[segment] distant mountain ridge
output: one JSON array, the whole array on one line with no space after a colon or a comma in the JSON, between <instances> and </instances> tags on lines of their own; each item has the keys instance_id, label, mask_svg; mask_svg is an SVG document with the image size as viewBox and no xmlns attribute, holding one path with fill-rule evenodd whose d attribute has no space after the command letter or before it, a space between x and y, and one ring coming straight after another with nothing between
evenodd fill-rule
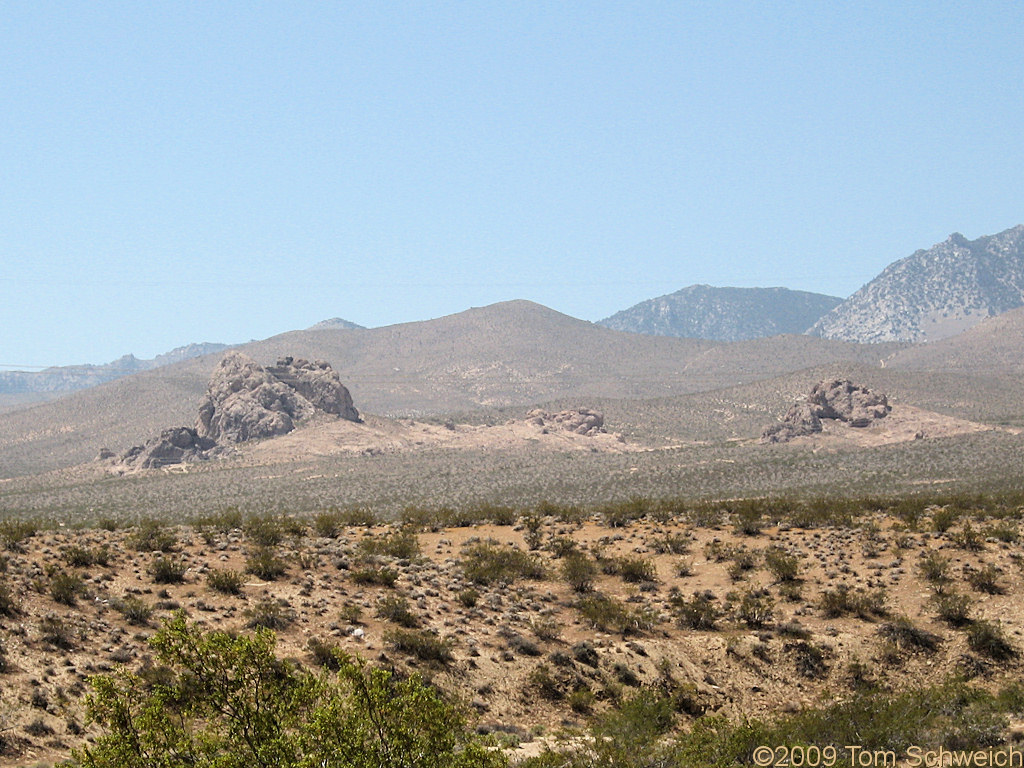
<instances>
[{"instance_id":1,"label":"distant mountain ridge","mask_svg":"<svg viewBox=\"0 0 1024 768\"><path fill-rule=\"evenodd\" d=\"M808 332L821 337L865 343L900 341L918 342L933 341L957 335L985 319L1024 305L1024 224L996 234L970 241L958 232L927 250L921 250L888 266L876 277L818 321Z\"/></svg>"},{"instance_id":2,"label":"distant mountain ridge","mask_svg":"<svg viewBox=\"0 0 1024 768\"><path fill-rule=\"evenodd\" d=\"M842 298L778 287L758 288L714 287L706 285L693 285L670 294L642 302L602 320L598 324L617 330L644 334L725 341L740 341L785 334L802 334L824 315L842 303Z\"/></svg>"},{"instance_id":3,"label":"distant mountain ridge","mask_svg":"<svg viewBox=\"0 0 1024 768\"><path fill-rule=\"evenodd\" d=\"M131 353L109 363L98 365L92 364L50 367L37 372L25 371L14 371L0 372L0 394L7 395L36 393L70 392L88 388L132 374L177 363L189 359L222 351L230 346L225 344L205 342L184 345L148 360L136 358Z\"/></svg>"},{"instance_id":4,"label":"distant mountain ridge","mask_svg":"<svg viewBox=\"0 0 1024 768\"><path fill-rule=\"evenodd\" d=\"M339 317L335 317L323 320L307 328L307 330L321 330L328 329L351 330L365 330L365 327Z\"/></svg>"}]
</instances>

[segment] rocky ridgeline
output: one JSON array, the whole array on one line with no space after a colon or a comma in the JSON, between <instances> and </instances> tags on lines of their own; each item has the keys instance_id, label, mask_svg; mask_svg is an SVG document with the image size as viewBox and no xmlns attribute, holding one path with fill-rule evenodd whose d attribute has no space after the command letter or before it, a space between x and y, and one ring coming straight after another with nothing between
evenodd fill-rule
<instances>
[{"instance_id":1,"label":"rocky ridgeline","mask_svg":"<svg viewBox=\"0 0 1024 768\"><path fill-rule=\"evenodd\" d=\"M997 234L970 241L958 233L926 250L921 250L890 265L875 278L814 324L807 333L828 338L857 342L932 341L958 334L987 318L1024 305L1024 224Z\"/></svg>"},{"instance_id":2,"label":"rocky ridgeline","mask_svg":"<svg viewBox=\"0 0 1024 768\"><path fill-rule=\"evenodd\" d=\"M603 414L586 408L576 408L555 413L551 413L540 409L533 409L527 413L527 422L546 429L559 429L586 436L591 436L605 432Z\"/></svg>"},{"instance_id":3,"label":"rocky ridgeline","mask_svg":"<svg viewBox=\"0 0 1024 768\"><path fill-rule=\"evenodd\" d=\"M776 443L787 442L794 438L823 432L822 420L833 420L842 422L853 428L864 428L885 417L891 410L886 394L872 392L865 387L857 386L848 380L833 380L818 382L811 391L806 402L793 404L780 423L769 426L762 432L761 443Z\"/></svg>"},{"instance_id":4,"label":"rocky ridgeline","mask_svg":"<svg viewBox=\"0 0 1024 768\"><path fill-rule=\"evenodd\" d=\"M333 415L354 422L361 421L348 390L328 363L287 357L279 359L275 366L262 367L253 359L235 350L224 357L212 376L194 428L184 426L167 429L141 446L134 446L118 457L105 448L100 453L100 460L111 460L115 467L135 469L151 468L208 458L226 445L282 435L292 431L298 423L320 413Z\"/></svg>"}]
</instances>

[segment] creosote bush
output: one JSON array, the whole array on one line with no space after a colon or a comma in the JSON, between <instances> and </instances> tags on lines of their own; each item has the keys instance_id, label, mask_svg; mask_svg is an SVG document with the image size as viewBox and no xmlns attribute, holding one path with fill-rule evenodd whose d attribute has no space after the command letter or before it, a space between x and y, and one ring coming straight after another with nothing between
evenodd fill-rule
<instances>
[{"instance_id":1,"label":"creosote bush","mask_svg":"<svg viewBox=\"0 0 1024 768\"><path fill-rule=\"evenodd\" d=\"M212 569L206 574L207 583L211 589L223 594L236 595L241 593L243 584L243 575L237 571L221 569Z\"/></svg>"},{"instance_id":2,"label":"creosote bush","mask_svg":"<svg viewBox=\"0 0 1024 768\"><path fill-rule=\"evenodd\" d=\"M476 583L486 585L494 583L509 584L521 578L538 580L544 578L546 573L540 561L533 555L518 549L479 542L467 546L462 553L462 565L466 578Z\"/></svg>"},{"instance_id":3,"label":"creosote bush","mask_svg":"<svg viewBox=\"0 0 1024 768\"><path fill-rule=\"evenodd\" d=\"M337 669L312 674L274 656L274 635L264 629L253 635L233 636L223 632L202 632L179 616L159 631L150 643L168 672L162 685L149 686L142 678L126 670L93 678L93 693L87 701L88 715L104 730L95 743L74 755L85 768L128 768L132 766L185 765L195 768L241 768L248 766L358 768L501 768L507 761L469 733L463 714L415 675L402 679L331 649L323 650L337 660L324 665Z\"/></svg>"}]
</instances>

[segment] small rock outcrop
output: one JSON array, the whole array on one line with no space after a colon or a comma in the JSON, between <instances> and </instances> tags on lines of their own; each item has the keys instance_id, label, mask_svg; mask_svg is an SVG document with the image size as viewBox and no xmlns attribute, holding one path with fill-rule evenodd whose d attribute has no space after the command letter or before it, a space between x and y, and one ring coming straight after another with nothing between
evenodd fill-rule
<instances>
[{"instance_id":1,"label":"small rock outcrop","mask_svg":"<svg viewBox=\"0 0 1024 768\"><path fill-rule=\"evenodd\" d=\"M537 426L548 428L552 427L588 436L605 432L603 414L586 408L576 408L554 413L547 412L541 409L533 409L527 413L527 421Z\"/></svg>"},{"instance_id":2,"label":"small rock outcrop","mask_svg":"<svg viewBox=\"0 0 1024 768\"><path fill-rule=\"evenodd\" d=\"M107 449L101 449L98 460L111 462L119 470L155 468L208 458L229 444L286 434L294 429L296 423L320 413L330 414L346 420L362 422L349 392L329 363L284 357L274 366L262 367L254 359L233 350L223 358L211 379L194 427L175 427L163 430L160 435L117 456Z\"/></svg>"},{"instance_id":3,"label":"small rock outcrop","mask_svg":"<svg viewBox=\"0 0 1024 768\"><path fill-rule=\"evenodd\" d=\"M263 368L254 360L239 352L232 352L225 356L212 377L197 418L196 431L202 437L216 441L234 443L286 434L294 429L295 423L311 416L319 411L357 422L361 421L348 390L328 363L287 357L279 359L276 365Z\"/></svg>"},{"instance_id":4,"label":"small rock outcrop","mask_svg":"<svg viewBox=\"0 0 1024 768\"><path fill-rule=\"evenodd\" d=\"M162 431L160 435L148 441L143 445L132 447L117 459L117 463L126 467L142 469L155 468L208 458L208 454L215 446L215 441L200 436L195 429L187 427L174 427Z\"/></svg>"},{"instance_id":5,"label":"small rock outcrop","mask_svg":"<svg viewBox=\"0 0 1024 768\"><path fill-rule=\"evenodd\" d=\"M886 395L868 390L849 381L836 379L817 383L812 389L806 402L797 403L790 408L780 423L769 426L762 432L761 443L787 442L793 438L823 432L822 420L835 420L856 428L863 428L886 416L891 410Z\"/></svg>"}]
</instances>

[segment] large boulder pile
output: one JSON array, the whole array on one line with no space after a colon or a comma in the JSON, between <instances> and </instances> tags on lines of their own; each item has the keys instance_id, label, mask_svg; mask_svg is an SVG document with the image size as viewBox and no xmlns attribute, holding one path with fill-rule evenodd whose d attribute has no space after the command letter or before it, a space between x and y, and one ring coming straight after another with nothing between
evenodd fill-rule
<instances>
[{"instance_id":1,"label":"large boulder pile","mask_svg":"<svg viewBox=\"0 0 1024 768\"><path fill-rule=\"evenodd\" d=\"M780 423L767 427L762 433L761 442L766 443L787 442L794 438L823 432L822 420L834 420L855 428L864 428L885 417L891 410L887 396L856 385L849 381L837 379L816 383L805 402L793 404Z\"/></svg>"},{"instance_id":2,"label":"large boulder pile","mask_svg":"<svg viewBox=\"0 0 1024 768\"><path fill-rule=\"evenodd\" d=\"M263 368L251 358L239 352L232 352L225 356L214 373L199 411L196 428L199 435L220 442L236 443L284 434L294 430L295 423L320 412L336 415L344 419L357 422L361 421L348 390L328 363L321 361L312 362L285 357L278 360L277 365Z\"/></svg>"},{"instance_id":3,"label":"large boulder pile","mask_svg":"<svg viewBox=\"0 0 1024 768\"><path fill-rule=\"evenodd\" d=\"M99 459L109 461L118 469L138 469L159 467L207 458L227 445L285 434L293 430L297 423L318 414L327 414L351 421L362 422L349 392L329 363L287 357L279 359L275 366L262 367L256 361L240 352L233 351L224 356L212 377L200 407L195 427L176 427L164 430L161 435L118 456L103 448Z\"/></svg>"},{"instance_id":4,"label":"large boulder pile","mask_svg":"<svg viewBox=\"0 0 1024 768\"><path fill-rule=\"evenodd\" d=\"M577 408L554 413L550 413L540 409L533 409L527 413L527 421L539 427L561 429L582 435L591 436L605 432L603 414L586 408Z\"/></svg>"}]
</instances>

